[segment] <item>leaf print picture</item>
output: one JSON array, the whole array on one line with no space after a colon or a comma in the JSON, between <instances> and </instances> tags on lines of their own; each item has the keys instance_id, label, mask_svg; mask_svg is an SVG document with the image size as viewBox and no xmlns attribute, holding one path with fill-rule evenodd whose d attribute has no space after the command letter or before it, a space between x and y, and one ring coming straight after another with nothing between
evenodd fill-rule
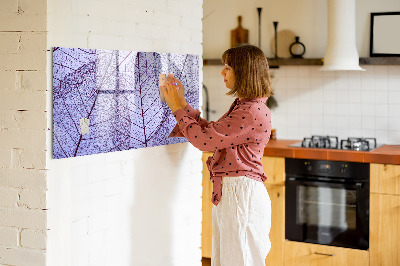
<instances>
[{"instance_id":1,"label":"leaf print picture","mask_svg":"<svg viewBox=\"0 0 400 266\"><path fill-rule=\"evenodd\" d=\"M163 53L71 48L53 47L53 158L57 159L103 153L186 142L186 138L167 138L176 123L174 118L166 103L160 100L159 78L160 74L166 73L181 80L185 88L184 97L194 106L198 107L199 101L199 55Z\"/></svg>"}]
</instances>

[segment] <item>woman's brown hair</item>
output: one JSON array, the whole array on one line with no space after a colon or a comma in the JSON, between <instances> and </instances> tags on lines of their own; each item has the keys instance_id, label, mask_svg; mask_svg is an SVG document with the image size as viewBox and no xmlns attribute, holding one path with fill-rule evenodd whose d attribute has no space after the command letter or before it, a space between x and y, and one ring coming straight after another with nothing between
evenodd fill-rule
<instances>
[{"instance_id":1,"label":"woman's brown hair","mask_svg":"<svg viewBox=\"0 0 400 266\"><path fill-rule=\"evenodd\" d=\"M240 45L240 46L226 50L222 56L222 62L233 69L235 76L235 83L234 88L229 91L226 95L233 95L240 98L250 98L252 99L262 97L268 97L273 95L269 70L268 62L262 50L255 46L251 45Z\"/></svg>"}]
</instances>

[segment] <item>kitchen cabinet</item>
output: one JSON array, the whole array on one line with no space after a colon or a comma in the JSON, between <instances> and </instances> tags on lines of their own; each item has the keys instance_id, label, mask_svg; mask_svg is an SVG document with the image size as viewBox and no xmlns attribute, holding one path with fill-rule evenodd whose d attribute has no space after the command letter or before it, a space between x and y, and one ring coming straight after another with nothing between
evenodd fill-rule
<instances>
[{"instance_id":1,"label":"kitchen cabinet","mask_svg":"<svg viewBox=\"0 0 400 266\"><path fill-rule=\"evenodd\" d=\"M271 199L272 209L272 216L270 238L272 246L266 260L266 265L344 265L372 265L400 265L400 209L400 165L370 163L370 246L369 251L313 244L285 240L285 157L264 156L262 162L268 178L265 184ZM203 157L203 204L202 209L203 213L202 230L202 256L210 259L212 251L212 204L210 200L212 193L212 184L209 179L210 177L205 162L212 152L204 152Z\"/></svg>"},{"instance_id":2,"label":"kitchen cabinet","mask_svg":"<svg viewBox=\"0 0 400 266\"><path fill-rule=\"evenodd\" d=\"M362 266L369 265L369 255L368 251L353 249L330 246L312 244L290 241L286 240L284 244L285 248L284 249L285 254L284 265L287 266L314 266L318 265L329 266L345 265L358 266Z\"/></svg>"},{"instance_id":3,"label":"kitchen cabinet","mask_svg":"<svg viewBox=\"0 0 400 266\"><path fill-rule=\"evenodd\" d=\"M204 152L202 156L203 166L203 179L202 184L203 188L202 197L202 232L201 237L202 257L211 258L212 252L212 207L213 205L211 201L212 191L212 183L210 180L210 175L206 163L208 157L214 154L210 152Z\"/></svg>"},{"instance_id":4,"label":"kitchen cabinet","mask_svg":"<svg viewBox=\"0 0 400 266\"><path fill-rule=\"evenodd\" d=\"M266 266L283 265L284 236L285 232L284 224L284 218L285 216L284 209L285 202L284 204L285 193L284 195L285 190L284 186L281 186L265 184L271 201L271 228L269 236L271 243L271 249L268 254L266 258Z\"/></svg>"},{"instance_id":5,"label":"kitchen cabinet","mask_svg":"<svg viewBox=\"0 0 400 266\"><path fill-rule=\"evenodd\" d=\"M283 185L284 187L285 181L285 158L281 157L264 156L261 161L262 162L264 171L268 178L265 182L266 185Z\"/></svg>"},{"instance_id":6,"label":"kitchen cabinet","mask_svg":"<svg viewBox=\"0 0 400 266\"><path fill-rule=\"evenodd\" d=\"M400 165L383 164L379 164L371 163L370 166L370 189L371 193L389 194L394 195L400 195Z\"/></svg>"},{"instance_id":7,"label":"kitchen cabinet","mask_svg":"<svg viewBox=\"0 0 400 266\"><path fill-rule=\"evenodd\" d=\"M272 216L270 238L272 246L270 251L266 259L266 265L283 265L283 261L284 225L284 182L285 178L284 173L284 157L263 157L262 161L264 168L264 170L268 178L265 184L271 200L272 210ZM210 179L209 173L206 165L206 161L209 156L213 156L211 152L205 152L202 157L203 163L203 182L202 205L202 257L210 258L212 254L212 205L211 201L212 189L212 184L209 179Z\"/></svg>"},{"instance_id":8,"label":"kitchen cabinet","mask_svg":"<svg viewBox=\"0 0 400 266\"><path fill-rule=\"evenodd\" d=\"M279 265L283 265L283 258L285 227L285 189L284 185L285 183L285 159L282 157L270 157L264 156L262 159L263 168L268 178L265 183L271 202L271 228L269 236L271 243L271 249L266 258L266 266Z\"/></svg>"},{"instance_id":9,"label":"kitchen cabinet","mask_svg":"<svg viewBox=\"0 0 400 266\"><path fill-rule=\"evenodd\" d=\"M371 174L370 173L371 184L370 207L370 266L381 265L400 265L400 184L400 165L378 164L370 164Z\"/></svg>"}]
</instances>

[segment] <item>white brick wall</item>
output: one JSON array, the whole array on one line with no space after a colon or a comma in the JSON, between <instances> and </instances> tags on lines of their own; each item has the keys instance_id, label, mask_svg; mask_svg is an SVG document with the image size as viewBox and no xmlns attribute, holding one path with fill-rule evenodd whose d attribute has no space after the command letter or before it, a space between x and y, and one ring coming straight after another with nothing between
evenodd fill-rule
<instances>
[{"instance_id":1,"label":"white brick wall","mask_svg":"<svg viewBox=\"0 0 400 266\"><path fill-rule=\"evenodd\" d=\"M0 247L12 247L17 248L19 244L19 230L15 228L10 228L0 227Z\"/></svg>"},{"instance_id":2,"label":"white brick wall","mask_svg":"<svg viewBox=\"0 0 400 266\"><path fill-rule=\"evenodd\" d=\"M140 265L201 265L201 188L202 172L201 153L188 144L171 145L58 160L52 160L50 149L47 154L48 184L47 203L48 217L47 264L60 266L81 265L117 265L121 266ZM49 0L48 5L48 51L54 46L181 53L188 53L202 55L202 0ZM48 87L51 88L51 53L48 52ZM51 127L51 95L47 97L48 111L48 127ZM50 131L47 137L49 147L51 143Z\"/></svg>"},{"instance_id":3,"label":"white brick wall","mask_svg":"<svg viewBox=\"0 0 400 266\"><path fill-rule=\"evenodd\" d=\"M46 24L46 9L47 1L43 0L33 1L26 1L2 0L0 4L0 137L0 265L45 265L45 250L47 217L46 210L46 162L46 130L47 126L46 107L46 45L47 41Z\"/></svg>"},{"instance_id":4,"label":"white brick wall","mask_svg":"<svg viewBox=\"0 0 400 266\"><path fill-rule=\"evenodd\" d=\"M46 238L45 231L33 230L23 229L21 232L21 246L26 248L37 249L42 249L42 250L46 249Z\"/></svg>"},{"instance_id":5,"label":"white brick wall","mask_svg":"<svg viewBox=\"0 0 400 266\"><path fill-rule=\"evenodd\" d=\"M19 198L19 193L18 195L19 190L15 188L7 187L0 187L0 207L13 208L17 207L18 202Z\"/></svg>"},{"instance_id":6,"label":"white brick wall","mask_svg":"<svg viewBox=\"0 0 400 266\"><path fill-rule=\"evenodd\" d=\"M45 148L51 146L51 95L46 96L47 88L51 88L51 46L58 46L202 54L202 0L162 0L153 1L139 0L100 1L96 0L79 1L75 0L28 1L3 0L0 4L0 178L0 265L7 265L178 265L200 265L201 177L201 154L188 144L184 144L55 161L51 161L51 149Z\"/></svg>"}]
</instances>

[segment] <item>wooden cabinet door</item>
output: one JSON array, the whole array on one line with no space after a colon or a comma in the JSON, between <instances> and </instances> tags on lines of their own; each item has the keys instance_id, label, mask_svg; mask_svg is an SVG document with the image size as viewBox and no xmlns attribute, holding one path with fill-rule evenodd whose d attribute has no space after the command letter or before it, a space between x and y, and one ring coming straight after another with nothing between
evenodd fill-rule
<instances>
[{"instance_id":1,"label":"wooden cabinet door","mask_svg":"<svg viewBox=\"0 0 400 266\"><path fill-rule=\"evenodd\" d=\"M209 156L212 156L212 153L208 152L204 152L202 157L203 165L203 179L202 184L203 188L202 197L202 233L201 237L202 247L202 257L211 258L212 250L212 207L213 205L211 201L212 191L212 184L210 181L210 177L208 169L206 165L206 162Z\"/></svg>"},{"instance_id":2,"label":"wooden cabinet door","mask_svg":"<svg viewBox=\"0 0 400 266\"><path fill-rule=\"evenodd\" d=\"M284 185L285 183L285 158L281 157L277 157L263 156L261 163L262 161L264 171L268 178L267 179L265 183L267 184L280 185Z\"/></svg>"},{"instance_id":3,"label":"wooden cabinet door","mask_svg":"<svg viewBox=\"0 0 400 266\"><path fill-rule=\"evenodd\" d=\"M287 266L369 266L369 255L368 251L345 248L312 244L299 242L289 241L285 240L285 261L284 265Z\"/></svg>"},{"instance_id":4,"label":"wooden cabinet door","mask_svg":"<svg viewBox=\"0 0 400 266\"><path fill-rule=\"evenodd\" d=\"M387 266L396 266L400 265L400 196L394 195L371 194L370 199L370 256L371 266L378 266L382 265Z\"/></svg>"},{"instance_id":5,"label":"wooden cabinet door","mask_svg":"<svg viewBox=\"0 0 400 266\"><path fill-rule=\"evenodd\" d=\"M277 186L265 184L271 201L271 230L269 236L271 243L271 249L268 254L266 258L266 266L272 266L283 265L284 236L285 232L285 225L284 221L285 215L285 196L284 192L285 192L284 186Z\"/></svg>"},{"instance_id":6,"label":"wooden cabinet door","mask_svg":"<svg viewBox=\"0 0 400 266\"><path fill-rule=\"evenodd\" d=\"M374 164L370 163L370 189L371 193L379 193L396 195L400 195L400 165L380 164Z\"/></svg>"}]
</instances>

